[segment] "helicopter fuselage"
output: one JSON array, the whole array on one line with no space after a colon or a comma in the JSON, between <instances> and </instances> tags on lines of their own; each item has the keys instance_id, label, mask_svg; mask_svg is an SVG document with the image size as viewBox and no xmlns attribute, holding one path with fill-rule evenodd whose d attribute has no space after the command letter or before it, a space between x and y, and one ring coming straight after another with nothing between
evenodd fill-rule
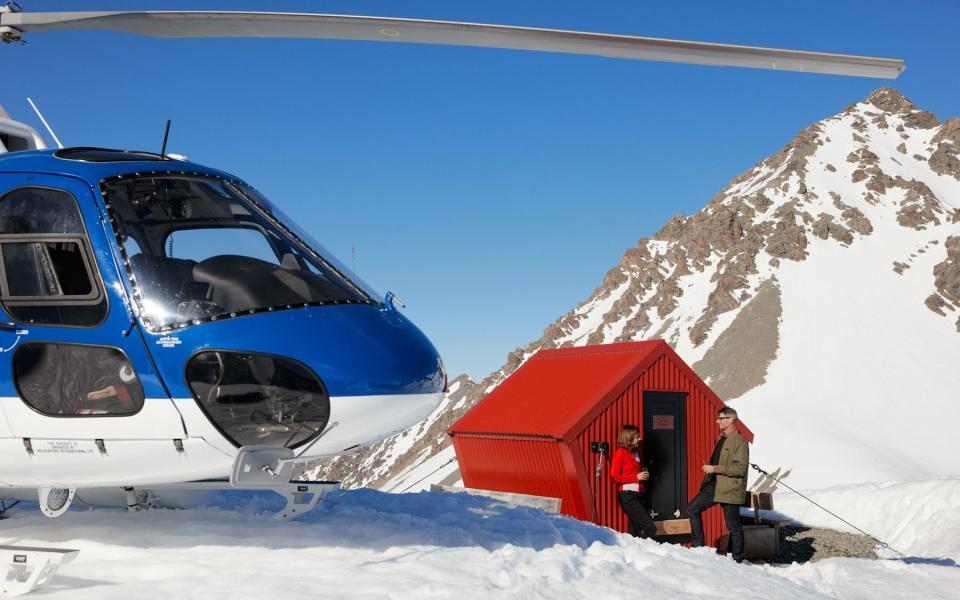
<instances>
[{"instance_id":1,"label":"helicopter fuselage","mask_svg":"<svg viewBox=\"0 0 960 600\"><path fill-rule=\"evenodd\" d=\"M380 297L252 188L227 173L158 155L88 149L19 152L0 155L0 384L0 486L77 488L161 484L227 477L241 447L276 445L302 458L337 455L374 442L418 422L439 404L447 377L437 351L423 333L386 298Z\"/></svg>"}]
</instances>

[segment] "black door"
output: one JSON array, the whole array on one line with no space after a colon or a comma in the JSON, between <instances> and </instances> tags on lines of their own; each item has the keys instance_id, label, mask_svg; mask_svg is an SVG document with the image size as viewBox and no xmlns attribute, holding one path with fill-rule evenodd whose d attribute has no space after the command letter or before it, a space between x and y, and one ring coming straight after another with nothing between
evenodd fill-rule
<instances>
[{"instance_id":1,"label":"black door","mask_svg":"<svg viewBox=\"0 0 960 600\"><path fill-rule=\"evenodd\" d=\"M686 394L678 392L643 392L643 463L650 473L650 479L647 485L651 514L654 520L666 520L680 518L685 514L687 501L686 478L685 411Z\"/></svg>"}]
</instances>

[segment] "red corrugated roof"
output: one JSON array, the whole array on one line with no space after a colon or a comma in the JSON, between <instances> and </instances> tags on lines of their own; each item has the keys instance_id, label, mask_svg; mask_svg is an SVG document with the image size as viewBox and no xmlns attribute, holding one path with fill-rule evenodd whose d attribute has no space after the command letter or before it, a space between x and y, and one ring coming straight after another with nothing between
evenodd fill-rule
<instances>
[{"instance_id":1,"label":"red corrugated roof","mask_svg":"<svg viewBox=\"0 0 960 600\"><path fill-rule=\"evenodd\" d=\"M665 343L659 340L597 346L542 350L533 356L451 427L449 434L476 433L538 436L565 439L571 435L571 430L594 407L606 406L640 373L651 357L659 356Z\"/></svg>"},{"instance_id":2,"label":"red corrugated roof","mask_svg":"<svg viewBox=\"0 0 960 600\"><path fill-rule=\"evenodd\" d=\"M665 353L690 373L696 381L702 381L663 340L542 350L529 359L449 429L448 434L485 434L530 437L546 437L568 441L575 436L658 358ZM724 403L703 383L708 396L720 408ZM739 429L752 442L753 434L744 426Z\"/></svg>"}]
</instances>

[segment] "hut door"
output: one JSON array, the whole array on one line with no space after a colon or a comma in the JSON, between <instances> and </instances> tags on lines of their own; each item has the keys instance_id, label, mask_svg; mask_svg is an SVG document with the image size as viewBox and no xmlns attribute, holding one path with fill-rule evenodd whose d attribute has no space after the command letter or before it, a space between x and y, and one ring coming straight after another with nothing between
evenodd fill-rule
<instances>
[{"instance_id":1,"label":"hut door","mask_svg":"<svg viewBox=\"0 0 960 600\"><path fill-rule=\"evenodd\" d=\"M686 394L679 392L643 392L643 464L649 469L651 476L648 486L651 515L655 521L680 518L686 512L686 469L685 406Z\"/></svg>"}]
</instances>

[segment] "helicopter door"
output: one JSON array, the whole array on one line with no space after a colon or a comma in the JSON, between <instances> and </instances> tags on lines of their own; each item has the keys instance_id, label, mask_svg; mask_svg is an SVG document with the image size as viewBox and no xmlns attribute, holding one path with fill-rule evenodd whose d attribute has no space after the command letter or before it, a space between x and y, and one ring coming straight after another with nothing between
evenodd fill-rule
<instances>
[{"instance_id":1,"label":"helicopter door","mask_svg":"<svg viewBox=\"0 0 960 600\"><path fill-rule=\"evenodd\" d=\"M182 419L158 377L127 306L117 269L101 223L101 213L88 186L69 177L2 173L0 177L0 346L0 403L7 427L0 423L0 435L21 439L24 450L34 459L61 454L122 456L126 447L145 457L154 456L147 447L162 443L166 450L185 435Z\"/></svg>"}]
</instances>

